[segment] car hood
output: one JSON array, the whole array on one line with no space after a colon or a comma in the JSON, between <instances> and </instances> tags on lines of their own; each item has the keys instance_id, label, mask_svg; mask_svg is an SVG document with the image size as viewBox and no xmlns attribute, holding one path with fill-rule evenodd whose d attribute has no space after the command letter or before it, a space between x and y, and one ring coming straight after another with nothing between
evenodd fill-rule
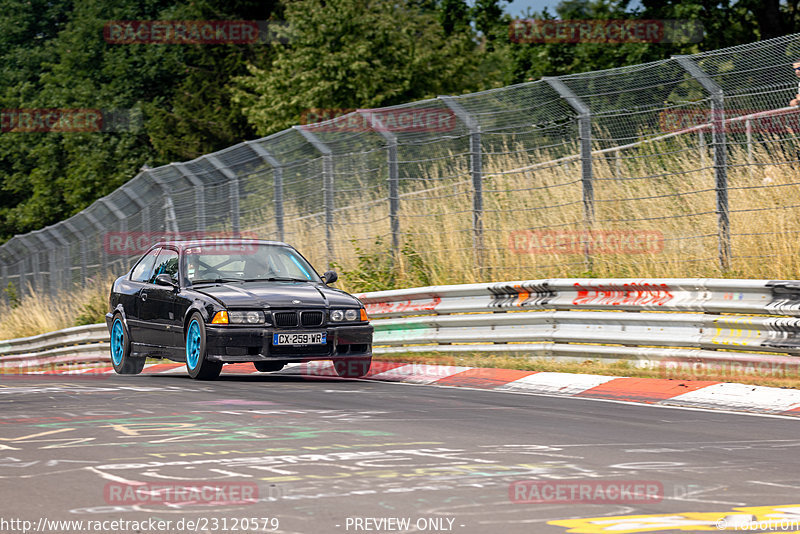
<instances>
[{"instance_id":1,"label":"car hood","mask_svg":"<svg viewBox=\"0 0 800 534\"><path fill-rule=\"evenodd\" d=\"M354 297L342 291L311 282L245 282L243 283L225 283L198 287L193 290L209 296L222 303L225 307L292 308L301 308L335 306L360 306L360 302Z\"/></svg>"}]
</instances>

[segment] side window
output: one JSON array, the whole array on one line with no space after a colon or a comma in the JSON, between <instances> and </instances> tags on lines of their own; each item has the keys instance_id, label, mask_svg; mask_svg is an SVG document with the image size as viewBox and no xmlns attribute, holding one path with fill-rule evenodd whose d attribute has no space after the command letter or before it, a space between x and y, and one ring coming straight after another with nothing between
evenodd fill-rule
<instances>
[{"instance_id":1,"label":"side window","mask_svg":"<svg viewBox=\"0 0 800 534\"><path fill-rule=\"evenodd\" d=\"M150 283L154 283L156 277L160 274L168 274L174 279L178 280L178 254L175 250L167 249L162 249L157 258L154 269L149 281Z\"/></svg>"},{"instance_id":2,"label":"side window","mask_svg":"<svg viewBox=\"0 0 800 534\"><path fill-rule=\"evenodd\" d=\"M158 253L160 249L156 248L148 252L136 265L133 269L130 278L132 281L143 282L147 282L150 278L151 273Z\"/></svg>"}]
</instances>

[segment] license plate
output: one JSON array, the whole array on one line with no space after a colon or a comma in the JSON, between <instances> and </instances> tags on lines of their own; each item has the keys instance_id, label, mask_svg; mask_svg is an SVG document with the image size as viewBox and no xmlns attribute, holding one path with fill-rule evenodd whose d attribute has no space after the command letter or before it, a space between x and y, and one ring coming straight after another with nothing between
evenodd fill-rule
<instances>
[{"instance_id":1,"label":"license plate","mask_svg":"<svg viewBox=\"0 0 800 534\"><path fill-rule=\"evenodd\" d=\"M327 343L327 333L273 333L273 345L288 345L292 346L301 345L323 345Z\"/></svg>"}]
</instances>

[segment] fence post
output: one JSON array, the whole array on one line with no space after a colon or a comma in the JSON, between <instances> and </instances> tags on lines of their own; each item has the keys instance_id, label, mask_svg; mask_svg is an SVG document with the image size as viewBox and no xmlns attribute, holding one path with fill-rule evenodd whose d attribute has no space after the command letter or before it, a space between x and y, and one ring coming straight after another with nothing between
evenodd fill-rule
<instances>
[{"instance_id":1,"label":"fence post","mask_svg":"<svg viewBox=\"0 0 800 534\"><path fill-rule=\"evenodd\" d=\"M484 213L483 203L482 170L482 158L481 131L479 122L471 115L451 96L442 95L438 97L459 119L466 126L470 133L470 170L472 181L473 205L473 248L475 255L476 266L482 275L486 266L483 217Z\"/></svg>"},{"instance_id":2,"label":"fence post","mask_svg":"<svg viewBox=\"0 0 800 534\"><path fill-rule=\"evenodd\" d=\"M102 204L116 217L120 224L120 230L124 235L127 231L127 219L123 211L119 209L117 205L113 203L110 199L105 197L98 199L98 203ZM110 270L114 262L106 258L107 262L107 266ZM120 260L120 267L124 267L121 258ZM102 243L106 242L105 235ZM103 231L108 232L107 228Z\"/></svg>"},{"instance_id":3,"label":"fence post","mask_svg":"<svg viewBox=\"0 0 800 534\"><path fill-rule=\"evenodd\" d=\"M747 156L748 168L750 177L752 177L753 171L753 161L752 138L752 119L748 117L745 121L746 137L747 152Z\"/></svg>"},{"instance_id":4,"label":"fence post","mask_svg":"<svg viewBox=\"0 0 800 534\"><path fill-rule=\"evenodd\" d=\"M279 161L270 154L263 146L256 142L247 140L244 144L252 150L272 167L273 171L274 196L275 213L276 225L279 241L285 241L284 215L283 196L283 168Z\"/></svg>"},{"instance_id":5,"label":"fence post","mask_svg":"<svg viewBox=\"0 0 800 534\"><path fill-rule=\"evenodd\" d=\"M80 244L81 284L85 286L85 282L87 275L87 259L86 240L76 229L70 220L71 219L67 219L62 222Z\"/></svg>"},{"instance_id":6,"label":"fence post","mask_svg":"<svg viewBox=\"0 0 800 534\"><path fill-rule=\"evenodd\" d=\"M156 183L162 191L165 201L163 206L165 218L164 226L166 233L171 231L177 234L179 233L179 229L176 216L174 210L174 204L167 185L163 179L150 172L147 172L146 176L152 179L154 183ZM173 230L169 230L171 226Z\"/></svg>"},{"instance_id":7,"label":"fence post","mask_svg":"<svg viewBox=\"0 0 800 534\"><path fill-rule=\"evenodd\" d=\"M355 112L370 121L370 125L371 129L383 137L387 143L388 187L390 228L393 253L396 257L400 249L399 212L399 183L398 160L398 147L397 138L382 122L379 117L375 116L373 110L359 110Z\"/></svg>"},{"instance_id":8,"label":"fence post","mask_svg":"<svg viewBox=\"0 0 800 534\"><path fill-rule=\"evenodd\" d=\"M184 163L170 163L177 171L191 183L194 189L195 197L196 220L195 229L201 232L205 232L206 228L205 199L205 183L193 173L187 169Z\"/></svg>"},{"instance_id":9,"label":"fence post","mask_svg":"<svg viewBox=\"0 0 800 534\"><path fill-rule=\"evenodd\" d=\"M99 236L102 236L106 229L92 214L84 210L85 211L79 212L94 226L97 231ZM99 248L100 255L99 259L98 272L102 275L104 275L107 262L107 251L106 251L103 243L100 243ZM82 250L82 253L88 255L88 250ZM86 241L84 238L82 241L82 247ZM84 286L86 279L84 276Z\"/></svg>"},{"instance_id":10,"label":"fence post","mask_svg":"<svg viewBox=\"0 0 800 534\"><path fill-rule=\"evenodd\" d=\"M28 257L33 279L31 285L31 289L35 291L38 290L38 284L40 279L39 252L39 248L35 246L31 247L29 240L30 234L25 234L17 236L23 245L29 252ZM21 286L19 294L21 297L25 289L22 275L20 278Z\"/></svg>"},{"instance_id":11,"label":"fence post","mask_svg":"<svg viewBox=\"0 0 800 534\"><path fill-rule=\"evenodd\" d=\"M61 246L65 249L65 253L61 257L63 269L59 268L57 278L59 285L62 290L68 290L71 282L71 261L70 244L64 237L60 230L57 229L57 225L45 227L44 230L54 236ZM54 263L59 264L58 259L54 258ZM51 273L51 280L53 280L53 276ZM54 248L53 254L55 254L55 250Z\"/></svg>"},{"instance_id":12,"label":"fence post","mask_svg":"<svg viewBox=\"0 0 800 534\"><path fill-rule=\"evenodd\" d=\"M48 281L47 286L47 290L49 294L54 294L55 285L53 282L53 277L57 268L55 264L56 258L55 260L54 247L52 241L42 234L45 232L42 230L37 230L29 233L29 237L36 237L46 250L47 256ZM37 291L44 291L45 289L44 285L42 282ZM41 281L41 270L37 279L37 286Z\"/></svg>"},{"instance_id":13,"label":"fence post","mask_svg":"<svg viewBox=\"0 0 800 534\"><path fill-rule=\"evenodd\" d=\"M150 229L149 206L138 194L134 192L132 188L127 184L120 187L121 191L135 203L140 210L142 223L142 232L149 233Z\"/></svg>"},{"instance_id":14,"label":"fence post","mask_svg":"<svg viewBox=\"0 0 800 534\"><path fill-rule=\"evenodd\" d=\"M216 156L209 155L205 157L215 168L218 171L229 180L230 191L229 196L231 212L231 223L233 236L238 237L241 231L240 222L239 189L239 179L238 175L225 166Z\"/></svg>"},{"instance_id":15,"label":"fence post","mask_svg":"<svg viewBox=\"0 0 800 534\"><path fill-rule=\"evenodd\" d=\"M707 159L707 150L704 133L701 128L698 132L698 142L700 157L701 166L704 168L708 166Z\"/></svg>"},{"instance_id":16,"label":"fence post","mask_svg":"<svg viewBox=\"0 0 800 534\"><path fill-rule=\"evenodd\" d=\"M325 144L314 134L305 128L298 126L292 126L301 135L317 150L322 154L323 171L323 193L325 220L327 255L327 268L330 268L331 263L334 258L334 230L333 226L334 222L333 214L334 210L334 182L332 152L329 147Z\"/></svg>"},{"instance_id":17,"label":"fence post","mask_svg":"<svg viewBox=\"0 0 800 534\"><path fill-rule=\"evenodd\" d=\"M592 143L591 120L591 108L585 103L559 78L546 77L542 79L551 86L570 106L577 113L580 143L581 173L584 213L584 224L588 234L584 240L584 253L586 268L590 273L593 269L593 260L589 244L591 240L590 235L594 225L595 218L593 180Z\"/></svg>"},{"instance_id":18,"label":"fence post","mask_svg":"<svg viewBox=\"0 0 800 534\"><path fill-rule=\"evenodd\" d=\"M730 268L730 262L732 253L731 246L727 177L727 153L724 114L724 96L722 88L688 56L673 56L677 63L685 70L710 94L712 117L712 143L714 147L714 170L716 186L718 226L718 239L719 261L721 270L726 271Z\"/></svg>"},{"instance_id":19,"label":"fence post","mask_svg":"<svg viewBox=\"0 0 800 534\"><path fill-rule=\"evenodd\" d=\"M23 262L23 258L13 251L11 247L2 246L3 252L11 256L11 261L17 264L18 268L19 280L20 278L19 286L21 286L22 274L22 268L24 268ZM3 290L3 295L5 295L5 290L7 289L10 282L8 279L8 264L3 260L2 267L2 281L3 285L1 289ZM19 287L15 288L19 291Z\"/></svg>"},{"instance_id":20,"label":"fence post","mask_svg":"<svg viewBox=\"0 0 800 534\"><path fill-rule=\"evenodd\" d=\"M7 265L4 261L0 261L0 283L2 283L2 287L0 287L0 292L1 290L0 297L5 301L5 291L8 286L8 272Z\"/></svg>"}]
</instances>

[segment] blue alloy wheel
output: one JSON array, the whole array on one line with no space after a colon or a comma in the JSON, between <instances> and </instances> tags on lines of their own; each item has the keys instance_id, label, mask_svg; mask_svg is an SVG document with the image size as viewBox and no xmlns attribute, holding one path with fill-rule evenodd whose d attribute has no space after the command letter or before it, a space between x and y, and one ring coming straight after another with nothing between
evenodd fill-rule
<instances>
[{"instance_id":1,"label":"blue alloy wheel","mask_svg":"<svg viewBox=\"0 0 800 534\"><path fill-rule=\"evenodd\" d=\"M186 346L186 351L187 365L189 369L194 369L197 367L200 357L200 343L201 345L200 328L197 320L195 317L190 323L187 335Z\"/></svg>"},{"instance_id":2,"label":"blue alloy wheel","mask_svg":"<svg viewBox=\"0 0 800 534\"><path fill-rule=\"evenodd\" d=\"M124 350L124 333L121 319L118 316L113 323L111 334L111 351L112 361L114 365L119 366L122 362Z\"/></svg>"},{"instance_id":3,"label":"blue alloy wheel","mask_svg":"<svg viewBox=\"0 0 800 534\"><path fill-rule=\"evenodd\" d=\"M186 367L191 378L202 380L211 380L218 377L222 368L222 362L209 360L206 353L206 326L200 313L195 310L189 318L185 341Z\"/></svg>"},{"instance_id":4,"label":"blue alloy wheel","mask_svg":"<svg viewBox=\"0 0 800 534\"><path fill-rule=\"evenodd\" d=\"M116 313L112 321L110 335L110 348L112 365L116 373L121 374L139 374L142 370L146 359L144 355L138 354L132 354L131 340L120 313Z\"/></svg>"}]
</instances>

